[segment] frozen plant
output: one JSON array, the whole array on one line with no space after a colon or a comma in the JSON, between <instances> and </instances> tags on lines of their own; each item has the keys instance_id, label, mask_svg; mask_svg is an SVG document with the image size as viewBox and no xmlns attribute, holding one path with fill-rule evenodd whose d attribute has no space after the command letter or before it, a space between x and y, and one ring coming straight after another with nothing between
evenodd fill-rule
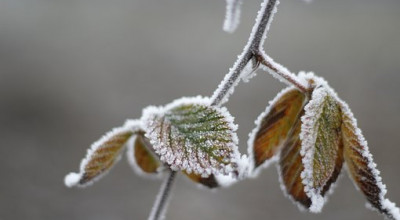
<instances>
[{"instance_id":1,"label":"frozen plant","mask_svg":"<svg viewBox=\"0 0 400 220\"><path fill-rule=\"evenodd\" d=\"M195 182L208 188L224 187L249 177L256 177L258 173L272 162L277 162L283 191L302 209L306 209L312 212L320 212L332 187L341 171L343 164L347 165L348 172L357 187L366 197L369 207L383 214L387 219L400 220L400 210L385 197L386 190L364 138L348 105L342 101L326 81L312 73L301 72L296 75L277 63L264 52L263 45L266 38L268 29L279 2L275 0L264 0L260 9L248 41L238 59L210 98L204 97L187 97L176 100L165 106L151 106L144 109L141 119L135 120L127 120L123 126L115 128L92 145L81 163L79 173L70 173L65 178L65 184L69 187L83 187L91 184L106 174L120 158L125 149L129 163L138 174L159 177L166 176L150 214L149 220L164 219L171 189L178 171ZM256 128L251 132L248 142L248 155L241 155L238 149L237 126L233 123L234 119L223 105L234 91L234 87L242 80L247 82L259 68L268 72L290 86L278 94L256 121ZM241 0L227 0L227 9L224 30L233 33L239 22Z\"/></svg>"}]
</instances>

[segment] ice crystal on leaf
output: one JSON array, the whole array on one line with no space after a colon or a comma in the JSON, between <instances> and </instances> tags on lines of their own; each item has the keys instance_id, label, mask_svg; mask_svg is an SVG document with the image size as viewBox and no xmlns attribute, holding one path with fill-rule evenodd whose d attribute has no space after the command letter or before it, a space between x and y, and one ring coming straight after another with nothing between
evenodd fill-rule
<instances>
[{"instance_id":1,"label":"ice crystal on leaf","mask_svg":"<svg viewBox=\"0 0 400 220\"><path fill-rule=\"evenodd\" d=\"M144 136L144 132L140 131L129 141L127 149L127 158L129 163L137 174L147 176L160 176L163 166L156 155L152 151L152 147L148 139Z\"/></svg>"},{"instance_id":2,"label":"ice crystal on leaf","mask_svg":"<svg viewBox=\"0 0 400 220\"><path fill-rule=\"evenodd\" d=\"M124 126L114 129L92 145L87 155L82 161L79 173L71 173L66 176L65 183L68 187L89 185L107 173L120 158L122 152L127 147L127 160L137 174L152 177L159 177L169 168L182 171L188 178L202 186L213 188L229 185L237 181L237 177L245 170L237 145L238 140L235 132L237 127L233 122L233 118L225 108L209 106L209 98L195 97L179 99L164 107L149 107L145 109L141 120L128 120Z\"/></svg>"},{"instance_id":3,"label":"ice crystal on leaf","mask_svg":"<svg viewBox=\"0 0 400 220\"><path fill-rule=\"evenodd\" d=\"M297 76L302 80L310 85L310 92L302 97L298 91L293 88L288 88L284 90L270 103L265 112L260 115L256 122L256 127L250 135L249 143L249 151L253 173L259 172L259 167L264 167L272 161L279 159L278 168L283 191L302 208L306 208L312 212L320 212L326 200L327 195L338 177L344 162L346 162L350 176L366 198L370 207L382 213L387 219L400 220L399 210L394 204L385 198L386 188L382 182L365 140L356 124L356 120L346 103L342 101L323 79L312 74L302 72Z\"/></svg>"},{"instance_id":4,"label":"ice crystal on leaf","mask_svg":"<svg viewBox=\"0 0 400 220\"><path fill-rule=\"evenodd\" d=\"M302 123L300 137L302 144L300 152L303 158L302 161L304 166L304 170L301 174L306 193L312 202L309 208L313 212L319 212L323 206L324 200L323 195L330 186L337 178L343 164L342 149L342 141L340 128L341 124L341 110L337 100L333 97L328 88L322 86L315 89L312 94L312 98L305 107L305 114L301 117Z\"/></svg>"},{"instance_id":5,"label":"ice crystal on leaf","mask_svg":"<svg viewBox=\"0 0 400 220\"><path fill-rule=\"evenodd\" d=\"M88 149L86 157L82 160L79 173L72 173L68 174L65 178L65 183L68 187L77 186L83 187L91 184L95 181L99 179L107 173L120 158L121 153L129 139L134 133L138 131L141 125L140 121L134 120L128 120L123 127L114 128L113 130L109 132L101 138L96 142Z\"/></svg>"},{"instance_id":6,"label":"ice crystal on leaf","mask_svg":"<svg viewBox=\"0 0 400 220\"><path fill-rule=\"evenodd\" d=\"M227 175L235 170L237 166L235 162L239 160L240 155L237 148L237 144L238 140L235 132L237 128L233 123L233 119L229 114L225 108L210 107L208 98L194 97L196 98L183 98L173 102L165 107L149 107L144 110L142 119L147 137L150 141L157 155L159 155L161 161L165 162L174 170L181 170L189 174L193 173L206 178L213 174L223 174Z\"/></svg>"}]
</instances>

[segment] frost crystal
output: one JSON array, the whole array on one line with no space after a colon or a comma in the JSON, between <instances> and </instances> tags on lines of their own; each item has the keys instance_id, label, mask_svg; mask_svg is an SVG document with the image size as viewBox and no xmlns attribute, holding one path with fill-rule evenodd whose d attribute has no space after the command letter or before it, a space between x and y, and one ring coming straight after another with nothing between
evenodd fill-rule
<instances>
[{"instance_id":1,"label":"frost crystal","mask_svg":"<svg viewBox=\"0 0 400 220\"><path fill-rule=\"evenodd\" d=\"M237 70L243 70L247 63L243 62L246 55L250 50L250 47L255 38L260 39L261 45L260 43L260 48L262 51L262 43L265 41L270 24L273 19L273 17L277 10L277 5L280 3L277 1L274 8L273 8L264 33L260 34L261 36L257 35L257 31L262 19L263 12L266 10L268 4L268 0L264 0L261 4L261 7L258 13L255 24L252 29L252 31L246 45L233 66L225 76L212 96L211 100L218 105L221 105L227 101L228 101L229 96L233 93L234 89L242 78L243 78L243 74L247 74L243 71L241 72Z\"/></svg>"},{"instance_id":2,"label":"frost crystal","mask_svg":"<svg viewBox=\"0 0 400 220\"><path fill-rule=\"evenodd\" d=\"M228 174L236 170L238 161L240 157L237 147L238 140L236 134L237 125L233 124L233 117L227 112L226 108L219 108L210 106L208 98L197 97L193 98L183 98L175 101L164 107L158 107L150 106L143 111L142 119L146 133L156 153L160 156L160 160L170 165L171 169L176 170L182 170L189 174L193 172L203 177L207 177L212 174Z\"/></svg>"},{"instance_id":3,"label":"frost crystal","mask_svg":"<svg viewBox=\"0 0 400 220\"><path fill-rule=\"evenodd\" d=\"M306 194L311 198L312 203L310 209L313 212L319 212L324 204L324 195L327 189L329 189L331 183L335 181L343 165L341 134L340 130L341 124L341 112L340 107L337 102L331 94L328 88L317 85L318 87L313 91L311 100L305 107L305 114L302 118L302 124L300 138L302 141L301 153L303 160L304 170L301 175L305 189Z\"/></svg>"},{"instance_id":4,"label":"frost crystal","mask_svg":"<svg viewBox=\"0 0 400 220\"><path fill-rule=\"evenodd\" d=\"M133 134L139 130L141 126L141 122L137 120L128 120L123 127L114 128L113 130L109 132L97 141L88 149L86 157L81 161L79 173L71 173L66 176L64 180L66 186L71 187L76 186L83 187L91 184L105 175L113 166L120 158L120 154L124 147L126 143Z\"/></svg>"},{"instance_id":5,"label":"frost crystal","mask_svg":"<svg viewBox=\"0 0 400 220\"><path fill-rule=\"evenodd\" d=\"M251 170L253 170L252 176L256 176L260 169L255 169L259 166L265 168L278 159L278 153L285 141L292 128L293 124L299 119L299 114L302 110L305 97L301 92L292 87L289 87L282 90L269 104L264 112L260 114L255 122L256 126L249 135L248 144L248 148Z\"/></svg>"},{"instance_id":6,"label":"frost crystal","mask_svg":"<svg viewBox=\"0 0 400 220\"><path fill-rule=\"evenodd\" d=\"M367 207L376 210L385 215L388 219L395 220L400 220L400 209L392 202L384 197L387 192L385 184L384 185L380 176L380 172L376 167L376 165L373 161L372 155L369 151L368 145L362 134L361 130L357 126L357 122L347 104L343 100L337 99L341 105L343 113L343 135L345 151L344 155L347 165L349 174L357 188L364 193L369 203L367 203Z\"/></svg>"},{"instance_id":7,"label":"frost crystal","mask_svg":"<svg viewBox=\"0 0 400 220\"><path fill-rule=\"evenodd\" d=\"M142 176L147 177L161 177L163 167L159 160L157 155L152 152L152 147L148 139L144 137L144 132L138 132L135 136L128 141L127 146L127 153L126 151L128 161L135 173Z\"/></svg>"}]
</instances>

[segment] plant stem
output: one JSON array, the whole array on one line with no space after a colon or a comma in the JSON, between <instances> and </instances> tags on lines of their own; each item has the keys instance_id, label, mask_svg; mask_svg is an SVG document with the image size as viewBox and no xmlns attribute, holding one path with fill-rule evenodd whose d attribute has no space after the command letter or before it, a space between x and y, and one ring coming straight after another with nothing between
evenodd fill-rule
<instances>
[{"instance_id":1,"label":"plant stem","mask_svg":"<svg viewBox=\"0 0 400 220\"><path fill-rule=\"evenodd\" d=\"M169 197L170 197L170 193L173 186L176 175L176 171L170 170L170 172L168 176L164 181L162 184L156 199L156 201L155 201L149 217L148 220L159 220L164 219Z\"/></svg>"},{"instance_id":2,"label":"plant stem","mask_svg":"<svg viewBox=\"0 0 400 220\"><path fill-rule=\"evenodd\" d=\"M254 56L255 52L259 52L259 49L262 45L263 39L265 39L267 27L272 17L273 13L278 1L276 0L264 0L264 1L258 14L255 25L254 25L247 44L238 59L220 84L217 89L214 93L211 99L211 105L218 106L222 104L227 101L229 95L233 92L233 88L238 84L242 72L245 67ZM268 4L265 3L268 2Z\"/></svg>"},{"instance_id":3,"label":"plant stem","mask_svg":"<svg viewBox=\"0 0 400 220\"><path fill-rule=\"evenodd\" d=\"M266 54L265 53L261 53L261 54L256 55L257 62L261 63L264 66L283 79L290 84L294 86L299 90L304 93L307 93L309 89L309 86L304 84L303 82L299 80L297 76L292 73L287 69L280 64L275 62L273 59Z\"/></svg>"},{"instance_id":4,"label":"plant stem","mask_svg":"<svg viewBox=\"0 0 400 220\"><path fill-rule=\"evenodd\" d=\"M218 106L228 101L229 95L233 93L234 88L239 82L242 76L244 69L249 62L253 60L256 61L256 69L260 63L297 88L303 92L307 91L308 86L304 85L298 78L283 66L275 62L264 53L263 46L264 42L267 36L267 32L268 30L277 6L280 2L277 0L264 0L258 15L247 43L242 53L234 64L233 66L215 91L211 99L211 105Z\"/></svg>"},{"instance_id":5,"label":"plant stem","mask_svg":"<svg viewBox=\"0 0 400 220\"><path fill-rule=\"evenodd\" d=\"M229 96L233 91L234 87L238 84L241 78L243 70L250 61L255 61L255 70L261 64L269 69L303 92L307 91L307 86L297 79L297 77L288 70L279 64L273 61L263 50L263 45L266 38L268 29L279 2L278 0L265 0L262 4L248 41L242 53L238 58L228 73L215 91L211 99L211 106L219 106L227 101ZM168 199L176 176L176 171L171 170L169 176L164 181L154 204L148 220L159 220L164 218Z\"/></svg>"}]
</instances>

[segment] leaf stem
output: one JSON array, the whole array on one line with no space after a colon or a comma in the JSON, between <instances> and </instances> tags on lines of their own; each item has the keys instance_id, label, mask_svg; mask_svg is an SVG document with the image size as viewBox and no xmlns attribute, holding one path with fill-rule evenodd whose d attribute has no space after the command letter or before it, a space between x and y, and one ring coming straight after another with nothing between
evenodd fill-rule
<instances>
[{"instance_id":1,"label":"leaf stem","mask_svg":"<svg viewBox=\"0 0 400 220\"><path fill-rule=\"evenodd\" d=\"M168 202L170 195L171 190L173 186L174 182L177 172L172 170L170 170L170 172L168 176L164 181L162 184L152 209L149 217L148 220L159 220L164 219Z\"/></svg>"},{"instance_id":2,"label":"leaf stem","mask_svg":"<svg viewBox=\"0 0 400 220\"><path fill-rule=\"evenodd\" d=\"M279 4L279 0L264 0L258 13L258 15L247 43L243 50L243 51L236 61L233 66L215 91L211 99L211 105L215 106L219 106L228 101L229 95L233 93L234 88L242 77L244 68L247 66L250 61L255 60L257 63L256 69L260 63L272 71L277 75L303 92L307 91L308 86L303 83L293 74L288 70L279 64L275 62L265 54L263 47L270 24L277 9L277 5Z\"/></svg>"},{"instance_id":3,"label":"leaf stem","mask_svg":"<svg viewBox=\"0 0 400 220\"><path fill-rule=\"evenodd\" d=\"M297 76L289 71L289 70L280 64L274 61L273 59L263 52L261 53L256 55L257 62L260 63L269 70L272 71L272 74L275 74L280 77L289 84L293 85L294 86L299 90L304 93L307 93L310 88L311 87L307 84L305 85L303 81L299 80Z\"/></svg>"}]
</instances>

